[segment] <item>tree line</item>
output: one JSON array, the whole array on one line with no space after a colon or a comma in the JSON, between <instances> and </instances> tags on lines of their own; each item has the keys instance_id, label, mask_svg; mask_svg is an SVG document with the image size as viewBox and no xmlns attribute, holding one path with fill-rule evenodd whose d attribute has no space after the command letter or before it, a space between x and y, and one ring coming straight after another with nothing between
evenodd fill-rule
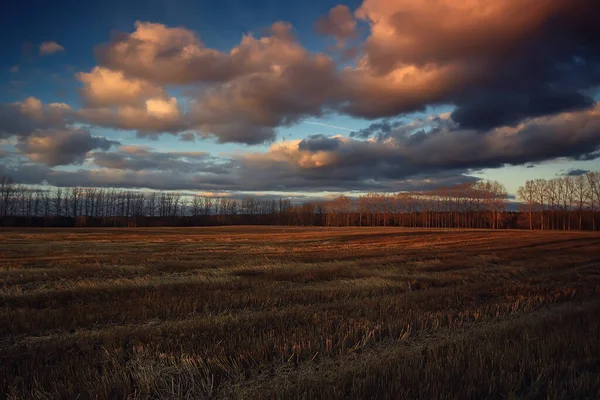
<instances>
[{"instance_id":1,"label":"tree line","mask_svg":"<svg viewBox=\"0 0 600 400\"><path fill-rule=\"evenodd\" d=\"M520 210L515 210L504 186L496 181L480 181L431 190L393 193L368 193L357 197L339 196L330 200L295 203L286 198L270 199L249 196L240 198L188 195L170 191L154 191L146 192L109 188L60 187L50 189L16 184L6 177L0 177L0 226L188 226L254 224L265 225L328 226L384 226L450 228L477 228L500 229L508 228L543 229L598 229L598 204L599 172L580 176L528 181L518 191L521 202Z\"/></svg>"},{"instance_id":2,"label":"tree line","mask_svg":"<svg viewBox=\"0 0 600 400\"><path fill-rule=\"evenodd\" d=\"M584 230L597 230L599 226L598 212L600 211L600 172L587 172L587 173L575 176L565 176L547 180L543 179L527 180L524 185L518 188L518 195L521 201L521 210L526 216L528 229L534 229L569 230L573 229Z\"/></svg>"}]
</instances>

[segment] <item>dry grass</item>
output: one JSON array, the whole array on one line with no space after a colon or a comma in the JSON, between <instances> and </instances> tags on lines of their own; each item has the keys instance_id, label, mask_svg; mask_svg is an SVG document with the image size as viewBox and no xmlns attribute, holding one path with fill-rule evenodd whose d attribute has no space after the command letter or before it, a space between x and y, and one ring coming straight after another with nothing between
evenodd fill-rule
<instances>
[{"instance_id":1,"label":"dry grass","mask_svg":"<svg viewBox=\"0 0 600 400\"><path fill-rule=\"evenodd\" d=\"M588 233L351 228L347 229L246 227L188 229L147 229L7 230L0 233L0 398L158 399L173 398L463 398L600 398L600 235Z\"/></svg>"}]
</instances>

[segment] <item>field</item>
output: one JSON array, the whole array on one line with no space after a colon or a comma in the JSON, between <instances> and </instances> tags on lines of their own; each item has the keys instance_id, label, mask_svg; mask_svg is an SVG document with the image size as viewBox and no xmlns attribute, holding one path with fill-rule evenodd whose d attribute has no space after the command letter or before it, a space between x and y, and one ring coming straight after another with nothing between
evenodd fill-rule
<instances>
[{"instance_id":1,"label":"field","mask_svg":"<svg viewBox=\"0 0 600 400\"><path fill-rule=\"evenodd\" d=\"M218 227L214 228L100 229L37 229L0 231L0 398L56 399L60 398L101 399L237 398L241 399L314 398L534 399L600 398L600 236L593 233L375 228Z\"/></svg>"}]
</instances>

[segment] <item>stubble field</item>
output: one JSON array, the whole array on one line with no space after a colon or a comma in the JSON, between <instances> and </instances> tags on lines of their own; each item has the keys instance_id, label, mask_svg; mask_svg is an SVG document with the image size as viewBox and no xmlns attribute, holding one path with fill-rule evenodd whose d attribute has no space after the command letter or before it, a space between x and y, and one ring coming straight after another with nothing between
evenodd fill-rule
<instances>
[{"instance_id":1,"label":"stubble field","mask_svg":"<svg viewBox=\"0 0 600 400\"><path fill-rule=\"evenodd\" d=\"M600 235L591 233L373 228L214 227L210 228L104 229L38 229L0 231L0 398L56 399L281 398L352 398L493 399L600 398Z\"/></svg>"}]
</instances>

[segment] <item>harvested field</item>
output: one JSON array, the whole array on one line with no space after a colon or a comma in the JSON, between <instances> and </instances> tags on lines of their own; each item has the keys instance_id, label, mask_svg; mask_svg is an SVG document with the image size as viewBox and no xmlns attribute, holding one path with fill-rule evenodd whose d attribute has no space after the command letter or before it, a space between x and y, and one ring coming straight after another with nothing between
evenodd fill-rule
<instances>
[{"instance_id":1,"label":"harvested field","mask_svg":"<svg viewBox=\"0 0 600 400\"><path fill-rule=\"evenodd\" d=\"M214 227L210 228L105 229L47 229L5 230L0 232L0 398L56 399L283 398L310 398L535 399L600 398L600 237L597 233L373 228Z\"/></svg>"}]
</instances>

